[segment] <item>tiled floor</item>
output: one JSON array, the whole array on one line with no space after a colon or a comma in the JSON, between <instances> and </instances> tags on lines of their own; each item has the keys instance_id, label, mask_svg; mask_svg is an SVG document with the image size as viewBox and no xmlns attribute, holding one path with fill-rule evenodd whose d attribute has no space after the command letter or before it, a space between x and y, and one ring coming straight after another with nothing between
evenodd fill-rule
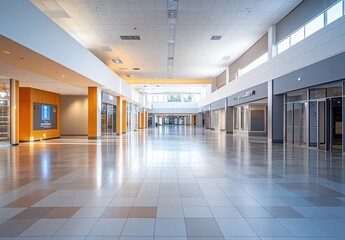
<instances>
[{"instance_id":1,"label":"tiled floor","mask_svg":"<svg viewBox=\"0 0 345 240\"><path fill-rule=\"evenodd\" d=\"M99 239L136 240L300 240L345 239L345 160L341 153L328 153L305 148L271 144L261 138L247 138L198 128L182 127L160 127L126 135L98 140L88 140L84 138L65 138L33 143L25 143L13 148L0 147L0 239L45 240L95 240Z\"/></svg>"}]
</instances>

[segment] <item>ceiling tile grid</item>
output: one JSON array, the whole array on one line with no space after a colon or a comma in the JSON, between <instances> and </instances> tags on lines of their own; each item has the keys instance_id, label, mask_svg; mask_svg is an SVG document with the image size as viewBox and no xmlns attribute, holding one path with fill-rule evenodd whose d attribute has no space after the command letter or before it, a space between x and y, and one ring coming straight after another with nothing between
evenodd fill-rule
<instances>
[{"instance_id":1,"label":"ceiling tile grid","mask_svg":"<svg viewBox=\"0 0 345 240\"><path fill-rule=\"evenodd\" d=\"M135 78L167 78L168 48L168 0L109 0L97 1L63 0L31 0L37 7L108 66L121 76L128 74L133 74ZM175 30L173 78L214 78L223 71L225 67L235 60L262 36L266 33L269 27L277 22L299 4L302 0L268 0L264 1L258 0L178 0L177 22ZM127 41L119 39L121 35L140 35L141 41ZM212 35L223 36L220 40L210 41ZM115 58L120 58L124 64L116 64L111 61ZM139 67L140 71L133 71L134 67ZM223 60L224 56L230 56L227 60Z\"/></svg>"}]
</instances>

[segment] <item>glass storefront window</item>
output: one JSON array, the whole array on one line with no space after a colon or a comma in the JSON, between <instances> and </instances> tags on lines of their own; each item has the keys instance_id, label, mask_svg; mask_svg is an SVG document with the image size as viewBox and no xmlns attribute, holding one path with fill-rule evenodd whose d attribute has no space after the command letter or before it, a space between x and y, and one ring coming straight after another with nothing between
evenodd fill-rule
<instances>
[{"instance_id":1,"label":"glass storefront window","mask_svg":"<svg viewBox=\"0 0 345 240\"><path fill-rule=\"evenodd\" d=\"M239 130L239 126L238 122L239 124L238 117L238 108L236 107L234 107L234 112L233 110L234 117L233 115L234 121L234 128L235 130Z\"/></svg>"},{"instance_id":2,"label":"glass storefront window","mask_svg":"<svg viewBox=\"0 0 345 240\"><path fill-rule=\"evenodd\" d=\"M331 87L327 88L327 97L333 97L342 96L342 87L340 86L334 86L336 87Z\"/></svg>"},{"instance_id":3,"label":"glass storefront window","mask_svg":"<svg viewBox=\"0 0 345 240\"><path fill-rule=\"evenodd\" d=\"M292 103L288 103L286 107L286 139L287 143L293 143L293 105Z\"/></svg>"},{"instance_id":4,"label":"glass storefront window","mask_svg":"<svg viewBox=\"0 0 345 240\"><path fill-rule=\"evenodd\" d=\"M309 146L312 147L316 147L317 145L317 121L317 101L310 101L309 104Z\"/></svg>"},{"instance_id":5,"label":"glass storefront window","mask_svg":"<svg viewBox=\"0 0 345 240\"><path fill-rule=\"evenodd\" d=\"M301 91L297 91L291 92L287 94L287 99L286 97L287 102L293 102L307 100L307 90L299 90Z\"/></svg>"},{"instance_id":6,"label":"glass storefront window","mask_svg":"<svg viewBox=\"0 0 345 240\"><path fill-rule=\"evenodd\" d=\"M4 79L0 79L0 143L6 143L10 141L10 80Z\"/></svg>"},{"instance_id":7,"label":"glass storefront window","mask_svg":"<svg viewBox=\"0 0 345 240\"><path fill-rule=\"evenodd\" d=\"M326 90L325 88L321 88L319 89L310 89L309 92L310 96L308 97L312 100L313 99L325 98L326 96Z\"/></svg>"}]
</instances>

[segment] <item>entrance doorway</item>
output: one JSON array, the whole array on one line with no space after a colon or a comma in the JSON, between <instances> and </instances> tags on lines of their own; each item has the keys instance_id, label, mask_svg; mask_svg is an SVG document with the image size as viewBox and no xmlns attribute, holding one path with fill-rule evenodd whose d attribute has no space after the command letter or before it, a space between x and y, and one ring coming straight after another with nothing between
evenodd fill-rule
<instances>
[{"instance_id":1,"label":"entrance doorway","mask_svg":"<svg viewBox=\"0 0 345 240\"><path fill-rule=\"evenodd\" d=\"M317 147L318 149L327 151L332 150L342 150L342 97L332 98L324 100L318 101L317 114Z\"/></svg>"}]
</instances>

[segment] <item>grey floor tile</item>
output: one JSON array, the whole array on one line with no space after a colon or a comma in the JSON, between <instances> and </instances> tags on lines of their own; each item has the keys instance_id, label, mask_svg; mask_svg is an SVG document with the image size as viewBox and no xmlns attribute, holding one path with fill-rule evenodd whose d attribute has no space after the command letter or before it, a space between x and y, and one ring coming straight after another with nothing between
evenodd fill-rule
<instances>
[{"instance_id":1,"label":"grey floor tile","mask_svg":"<svg viewBox=\"0 0 345 240\"><path fill-rule=\"evenodd\" d=\"M88 234L96 223L98 219L92 218L74 218L67 221L56 234L56 236L84 236L88 235Z\"/></svg>"},{"instance_id":2,"label":"grey floor tile","mask_svg":"<svg viewBox=\"0 0 345 240\"><path fill-rule=\"evenodd\" d=\"M219 218L223 217L228 218L242 218L242 216L239 211L238 211L236 207L211 207L211 209L212 213L215 218Z\"/></svg>"},{"instance_id":3,"label":"grey floor tile","mask_svg":"<svg viewBox=\"0 0 345 240\"><path fill-rule=\"evenodd\" d=\"M192 217L199 218L204 217L208 218L213 217L213 216L209 208L207 207L183 207L184 214L185 218L194 218Z\"/></svg>"},{"instance_id":4,"label":"grey floor tile","mask_svg":"<svg viewBox=\"0 0 345 240\"><path fill-rule=\"evenodd\" d=\"M100 218L94 226L89 234L89 235L94 236L120 236L127 219L123 218Z\"/></svg>"},{"instance_id":5,"label":"grey floor tile","mask_svg":"<svg viewBox=\"0 0 345 240\"><path fill-rule=\"evenodd\" d=\"M129 218L126 223L121 235L122 236L143 236L141 237L150 236L154 236L155 220L154 218Z\"/></svg>"},{"instance_id":6,"label":"grey floor tile","mask_svg":"<svg viewBox=\"0 0 345 240\"><path fill-rule=\"evenodd\" d=\"M157 218L176 218L183 218L184 216L183 212L183 208L181 207L176 207L170 206L172 207L158 207L157 210Z\"/></svg>"},{"instance_id":7,"label":"grey floor tile","mask_svg":"<svg viewBox=\"0 0 345 240\"><path fill-rule=\"evenodd\" d=\"M257 206L238 206L237 208L243 217L248 218L270 218L274 217L263 207Z\"/></svg>"},{"instance_id":8,"label":"grey floor tile","mask_svg":"<svg viewBox=\"0 0 345 240\"><path fill-rule=\"evenodd\" d=\"M156 221L155 231L155 235L156 237L171 236L175 236L177 237L182 236L187 236L184 218L157 218Z\"/></svg>"},{"instance_id":9,"label":"grey floor tile","mask_svg":"<svg viewBox=\"0 0 345 240\"><path fill-rule=\"evenodd\" d=\"M223 236L214 218L187 218L185 219L186 223L187 235L190 237L221 237Z\"/></svg>"},{"instance_id":10,"label":"grey floor tile","mask_svg":"<svg viewBox=\"0 0 345 240\"><path fill-rule=\"evenodd\" d=\"M249 218L251 219L247 219L251 227L252 227L259 237L280 237L293 236L280 222L275 219L263 218Z\"/></svg>"},{"instance_id":11,"label":"grey floor tile","mask_svg":"<svg viewBox=\"0 0 345 240\"><path fill-rule=\"evenodd\" d=\"M216 221L223 235L223 236L244 237L257 236L256 234L248 223L243 219L237 218L239 219L229 218L216 218Z\"/></svg>"},{"instance_id":12,"label":"grey floor tile","mask_svg":"<svg viewBox=\"0 0 345 240\"><path fill-rule=\"evenodd\" d=\"M53 236L64 224L67 220L68 219L42 219L38 221L33 225L22 233L21 236L36 236L34 237L43 236Z\"/></svg>"}]
</instances>

